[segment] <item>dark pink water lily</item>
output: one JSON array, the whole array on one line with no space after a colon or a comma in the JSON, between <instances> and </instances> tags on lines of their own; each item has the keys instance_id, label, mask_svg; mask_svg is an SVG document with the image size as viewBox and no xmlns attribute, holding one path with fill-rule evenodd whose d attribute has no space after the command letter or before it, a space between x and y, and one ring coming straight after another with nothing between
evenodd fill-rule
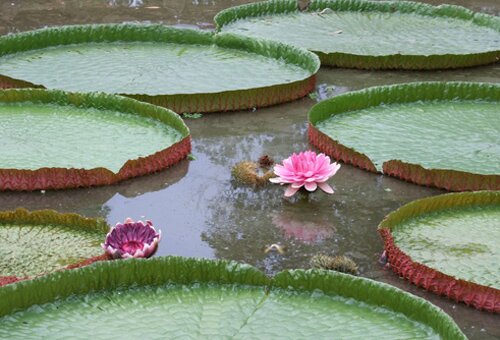
<instances>
[{"instance_id":1,"label":"dark pink water lily","mask_svg":"<svg viewBox=\"0 0 500 340\"><path fill-rule=\"evenodd\" d=\"M156 252L161 236L161 231L156 232L150 220L145 223L141 221L134 222L131 218L127 218L124 223L117 223L106 236L105 242L102 246L106 253L115 258L147 258L151 256Z\"/></svg>"},{"instance_id":2,"label":"dark pink water lily","mask_svg":"<svg viewBox=\"0 0 500 340\"><path fill-rule=\"evenodd\" d=\"M274 173L278 176L269 180L274 183L278 183L282 185L286 184L290 184L285 191L285 196L289 197L293 195L302 187L311 192L316 190L318 187L325 192L332 195L334 192L330 185L325 182L339 170L340 164L335 163L330 163L330 158L323 153L317 154L313 151L305 151L298 154L293 153L291 156L283 161L283 165L278 164L274 166Z\"/></svg>"}]
</instances>

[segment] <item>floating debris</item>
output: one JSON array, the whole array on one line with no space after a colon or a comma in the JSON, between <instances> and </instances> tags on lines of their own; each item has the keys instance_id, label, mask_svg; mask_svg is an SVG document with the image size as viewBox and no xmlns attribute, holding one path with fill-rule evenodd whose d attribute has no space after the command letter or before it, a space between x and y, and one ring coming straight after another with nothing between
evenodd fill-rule
<instances>
[{"instance_id":1,"label":"floating debris","mask_svg":"<svg viewBox=\"0 0 500 340\"><path fill-rule=\"evenodd\" d=\"M318 100L319 96L317 92L310 92L308 95L309 98L313 100Z\"/></svg>"},{"instance_id":2,"label":"floating debris","mask_svg":"<svg viewBox=\"0 0 500 340\"><path fill-rule=\"evenodd\" d=\"M387 251L385 249L382 254L380 256L378 262L383 265L386 266L388 263Z\"/></svg>"},{"instance_id":3,"label":"floating debris","mask_svg":"<svg viewBox=\"0 0 500 340\"><path fill-rule=\"evenodd\" d=\"M260 166L260 167L265 168L269 168L274 165L274 160L270 157L268 155L264 155L259 158L258 162Z\"/></svg>"},{"instance_id":4,"label":"floating debris","mask_svg":"<svg viewBox=\"0 0 500 340\"><path fill-rule=\"evenodd\" d=\"M311 3L311 0L297 0L297 7L299 10L300 11L306 11L309 7Z\"/></svg>"},{"instance_id":5,"label":"floating debris","mask_svg":"<svg viewBox=\"0 0 500 340\"><path fill-rule=\"evenodd\" d=\"M198 119L203 117L203 114L199 113L187 113L187 112L180 115L185 119Z\"/></svg>"},{"instance_id":6,"label":"floating debris","mask_svg":"<svg viewBox=\"0 0 500 340\"><path fill-rule=\"evenodd\" d=\"M256 163L251 161L243 161L236 164L232 169L231 173L233 178L239 182L243 184L258 186L264 185L268 183L269 179L275 176L272 170L263 171L271 166L265 166L259 165L261 160L265 157L270 161L272 160L267 156L262 156L259 160L259 164Z\"/></svg>"},{"instance_id":7,"label":"floating debris","mask_svg":"<svg viewBox=\"0 0 500 340\"><path fill-rule=\"evenodd\" d=\"M283 246L279 244L271 244L271 245L265 248L264 253L274 252L278 252L280 254L284 254L286 251L286 246Z\"/></svg>"},{"instance_id":8,"label":"floating debris","mask_svg":"<svg viewBox=\"0 0 500 340\"><path fill-rule=\"evenodd\" d=\"M358 275L358 267L356 263L351 259L347 257L342 255L334 257L322 254L313 256L310 262L311 267L321 269L332 270L349 274L354 275Z\"/></svg>"},{"instance_id":9,"label":"floating debris","mask_svg":"<svg viewBox=\"0 0 500 340\"><path fill-rule=\"evenodd\" d=\"M326 8L321 11L317 13L321 18L324 15L331 14L335 12L330 8ZM339 32L342 33L342 31Z\"/></svg>"}]
</instances>

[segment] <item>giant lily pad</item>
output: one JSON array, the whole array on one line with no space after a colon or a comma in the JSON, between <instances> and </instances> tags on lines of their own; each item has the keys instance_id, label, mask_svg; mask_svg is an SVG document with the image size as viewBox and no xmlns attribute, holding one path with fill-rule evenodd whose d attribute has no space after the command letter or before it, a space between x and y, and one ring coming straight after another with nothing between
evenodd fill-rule
<instances>
[{"instance_id":1,"label":"giant lily pad","mask_svg":"<svg viewBox=\"0 0 500 340\"><path fill-rule=\"evenodd\" d=\"M50 210L44 210L29 212L24 209L17 209L16 211L0 212L0 285L21 279L36 276L69 267L73 267L105 258L100 244L104 239L108 230L107 224L101 220L86 218L76 214L60 214Z\"/></svg>"},{"instance_id":2,"label":"giant lily pad","mask_svg":"<svg viewBox=\"0 0 500 340\"><path fill-rule=\"evenodd\" d=\"M230 262L188 259L168 257L149 260L131 260L100 263L77 270L61 272L34 280L14 284L0 288L0 336L29 338L42 336L99 337L120 337L251 338L328 338L335 334L351 337L371 335L387 338L424 338L440 336L446 339L463 339L464 335L453 321L438 308L423 300L384 284L343 274L320 271L284 271L271 280L255 268Z\"/></svg>"},{"instance_id":3,"label":"giant lily pad","mask_svg":"<svg viewBox=\"0 0 500 340\"><path fill-rule=\"evenodd\" d=\"M191 148L189 131L179 116L172 111L127 98L102 94L74 94L58 91L49 91L40 89L0 90L0 143L2 147L0 151L0 190L22 190L55 189L111 184L125 179L149 173L163 169L186 157Z\"/></svg>"},{"instance_id":4,"label":"giant lily pad","mask_svg":"<svg viewBox=\"0 0 500 340\"><path fill-rule=\"evenodd\" d=\"M332 157L374 172L380 172L419 184L433 186L455 191L479 190L486 189L495 190L500 189L500 114L500 86L494 84L429 82L377 87L349 93L318 103L309 111L309 138L311 143Z\"/></svg>"},{"instance_id":5,"label":"giant lily pad","mask_svg":"<svg viewBox=\"0 0 500 340\"><path fill-rule=\"evenodd\" d=\"M500 241L500 191L485 191L480 192L448 194L414 201L389 214L379 226L379 230L384 240L388 259L392 269L413 283L441 295L446 295L455 300L462 301L479 309L500 313L500 249L498 245Z\"/></svg>"},{"instance_id":6,"label":"giant lily pad","mask_svg":"<svg viewBox=\"0 0 500 340\"><path fill-rule=\"evenodd\" d=\"M319 66L319 59L310 52L289 46L226 34L216 36L212 33L154 25L92 25L59 27L0 37L0 86L9 87L41 86L50 89L87 92L94 91L126 95L180 112L206 112L244 109L275 104L295 99L305 95L314 88L315 76Z\"/></svg>"},{"instance_id":7,"label":"giant lily pad","mask_svg":"<svg viewBox=\"0 0 500 340\"><path fill-rule=\"evenodd\" d=\"M306 11L298 11L296 0L273 0L243 5L225 10L218 14L215 19L219 30L223 32L231 32L259 38L270 38L305 48L317 53L320 57L322 64L342 67L380 69L432 69L465 67L497 62L500 55L500 18L470 11L462 7L447 5L436 6L406 1L402 2L353 0L313 0Z\"/></svg>"}]
</instances>

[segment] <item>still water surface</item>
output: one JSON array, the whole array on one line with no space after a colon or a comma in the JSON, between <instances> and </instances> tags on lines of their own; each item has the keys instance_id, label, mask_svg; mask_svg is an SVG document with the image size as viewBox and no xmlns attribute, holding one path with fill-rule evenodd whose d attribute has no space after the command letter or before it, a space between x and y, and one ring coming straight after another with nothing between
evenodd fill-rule
<instances>
[{"instance_id":1,"label":"still water surface","mask_svg":"<svg viewBox=\"0 0 500 340\"><path fill-rule=\"evenodd\" d=\"M500 339L499 317L472 309L426 292L408 283L380 266L378 258L382 250L382 243L376 231L377 225L387 213L415 199L443 193L439 190L417 186L345 165L331 181L336 193L330 196L318 192L305 197L283 198L283 189L277 185L256 189L239 186L231 180L230 169L236 163L243 160L255 160L264 153L280 161L294 152L309 149L306 133L307 110L316 102L308 97L294 102L260 110L206 115L203 119L186 119L193 137L193 161L186 160L161 173L128 181L115 186L43 193L0 193L0 210L9 210L21 206L32 210L45 208L75 212L88 216L100 216L113 224L127 217L151 219L165 234L157 254L230 259L252 264L271 274L283 269L308 267L309 258L316 253L344 254L353 258L360 266L360 275L392 284L429 300L448 312L471 339ZM160 23L211 30L213 16L222 9L240 4L252 2L243 0L191 1L175 0L151 1L77 1L31 0L0 1L0 35L54 25L135 21ZM500 82L500 64L462 70L425 72L369 71L323 68L319 72L317 90L321 98L371 86L416 81L444 80ZM461 5L490 14L500 15L500 2L496 0L446 0L451 4ZM280 243L287 248L286 254L264 253L263 249L271 243ZM421 2L441 5L442 0L426 0Z\"/></svg>"}]
</instances>

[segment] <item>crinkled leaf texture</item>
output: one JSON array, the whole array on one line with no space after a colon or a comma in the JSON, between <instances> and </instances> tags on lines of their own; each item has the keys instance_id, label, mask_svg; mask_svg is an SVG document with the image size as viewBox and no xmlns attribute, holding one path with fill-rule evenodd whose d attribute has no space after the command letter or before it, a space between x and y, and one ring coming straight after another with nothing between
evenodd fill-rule
<instances>
[{"instance_id":1,"label":"crinkled leaf texture","mask_svg":"<svg viewBox=\"0 0 500 340\"><path fill-rule=\"evenodd\" d=\"M297 0L271 0L238 6L221 11L215 18L218 31L236 33L252 37L272 39L306 48L318 54L323 65L365 69L442 69L468 67L496 62L500 55L500 18L482 13L476 13L460 6L446 5L435 6L408 1L322 0L313 0L304 12L297 11ZM460 41L454 38L460 36Z\"/></svg>"},{"instance_id":2,"label":"crinkled leaf texture","mask_svg":"<svg viewBox=\"0 0 500 340\"><path fill-rule=\"evenodd\" d=\"M387 215L379 226L379 232L383 238L389 264L394 271L411 282L439 295L444 295L456 301L460 301L476 308L500 314L500 291L498 287L498 238L493 235L498 235L500 207L500 191L481 191L449 194L426 198L412 202ZM404 234L398 237L397 232ZM420 263L417 258L426 263Z\"/></svg>"},{"instance_id":3,"label":"crinkled leaf texture","mask_svg":"<svg viewBox=\"0 0 500 340\"><path fill-rule=\"evenodd\" d=\"M87 110L96 117L102 115L102 124L107 124L107 118L113 126L123 126L125 119L117 119L113 114L130 117L141 131L155 129L158 139L158 149L141 157L126 160L117 173L105 167L107 159L98 160L103 165L93 168L65 167L53 167L46 165L31 170L31 160L18 156L22 160L28 162L20 168L0 167L0 190L26 191L48 189L61 189L112 184L126 179L151 173L167 168L185 158L191 150L191 142L189 130L180 117L170 110L144 103L128 98L100 93L72 93L53 90L31 89L0 90L0 106L5 105L7 114L5 120L9 118L9 107L17 108L28 107L22 114L28 116L38 108L42 111L36 114L39 119L45 118L49 121L57 116L60 124L73 112L78 113L82 122L89 119L86 115ZM69 126L61 138L78 143L85 139L86 131L74 125L75 133L69 133ZM46 142L48 150L54 150L53 142L59 140L57 135L44 135L40 130L36 143ZM124 132L123 138L133 138L139 141L142 136L133 136L134 124ZM100 155L87 151L82 157L86 156L94 160ZM19 140L25 140L23 147L30 143L29 135L21 135ZM40 163L44 160L43 146L36 146L40 151ZM90 148L94 140L86 140L86 147ZM128 151L123 145L121 152L127 156ZM20 133L15 131L5 131L6 135ZM20 121L19 117L14 117L21 113L17 113L10 118ZM140 144L136 142L136 146L140 153ZM76 145L76 152L81 152ZM71 126L71 121L65 125ZM61 113L57 113L60 107Z\"/></svg>"},{"instance_id":4,"label":"crinkled leaf texture","mask_svg":"<svg viewBox=\"0 0 500 340\"><path fill-rule=\"evenodd\" d=\"M109 228L104 220L83 217L77 214L67 213L62 214L52 210L29 211L21 208L16 210L0 212L0 285L45 274L66 268L72 268L91 263L95 261L107 259L99 245L104 239Z\"/></svg>"},{"instance_id":5,"label":"crinkled leaf texture","mask_svg":"<svg viewBox=\"0 0 500 340\"><path fill-rule=\"evenodd\" d=\"M174 28L163 25L105 24L55 27L0 37L0 87L43 87L77 92L101 91L129 96L142 101L169 108L179 113L239 110L272 105L296 99L306 95L314 89L315 75L319 68L320 62L317 56L306 50L283 44L229 34L215 34L196 30Z\"/></svg>"},{"instance_id":6,"label":"crinkled leaf texture","mask_svg":"<svg viewBox=\"0 0 500 340\"><path fill-rule=\"evenodd\" d=\"M341 95L318 103L309 111L309 140L316 147L333 158L373 172L379 172L421 185L432 186L452 191L500 190L500 163L495 161L499 156L498 137L500 133L500 118L498 108L500 104L500 86L496 84L456 82L423 82L374 87Z\"/></svg>"},{"instance_id":7,"label":"crinkled leaf texture","mask_svg":"<svg viewBox=\"0 0 500 340\"><path fill-rule=\"evenodd\" d=\"M328 336L337 331L343 334L376 334L380 337L390 338L404 333L411 337L440 335L443 339L466 339L457 325L441 310L428 302L385 284L344 274L317 270L302 270L284 271L271 280L254 267L233 262L173 257L163 257L146 260L138 259L97 263L80 269L55 273L44 277L5 286L0 289L0 317L0 333L5 330L11 337L18 332L29 337L36 331L62 335L69 331L65 319L78 320L73 323L79 329L78 336L89 330L101 336L120 334L125 331L140 334L171 336L201 336L241 338L283 336L287 337Z\"/></svg>"}]
</instances>

